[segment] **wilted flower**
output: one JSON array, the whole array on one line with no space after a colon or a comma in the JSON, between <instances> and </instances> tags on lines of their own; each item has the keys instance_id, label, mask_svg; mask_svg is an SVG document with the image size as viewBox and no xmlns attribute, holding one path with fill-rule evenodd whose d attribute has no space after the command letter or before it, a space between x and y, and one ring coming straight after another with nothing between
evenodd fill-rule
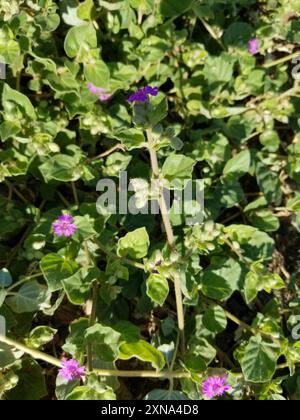
<instances>
[{"instance_id":1,"label":"wilted flower","mask_svg":"<svg viewBox=\"0 0 300 420\"><path fill-rule=\"evenodd\" d=\"M64 236L66 237L70 237L76 232L77 228L77 227L73 222L74 220L72 216L68 214L63 214L53 223L52 227L55 234L56 235L60 237Z\"/></svg>"},{"instance_id":2,"label":"wilted flower","mask_svg":"<svg viewBox=\"0 0 300 420\"><path fill-rule=\"evenodd\" d=\"M86 372L85 367L80 367L79 363L77 360L73 359L68 360L64 359L62 359L62 366L63 366L59 371L59 375L60 375L65 379L69 381L82 379L85 375Z\"/></svg>"},{"instance_id":3,"label":"wilted flower","mask_svg":"<svg viewBox=\"0 0 300 420\"><path fill-rule=\"evenodd\" d=\"M259 50L260 44L258 39L254 38L254 39L249 40L248 45L248 52L253 55L255 55Z\"/></svg>"},{"instance_id":4,"label":"wilted flower","mask_svg":"<svg viewBox=\"0 0 300 420\"><path fill-rule=\"evenodd\" d=\"M147 102L149 98L149 95L153 96L157 96L158 94L158 87L156 87L152 88L151 86L147 86L145 87L140 89L129 97L128 100L130 102Z\"/></svg>"},{"instance_id":5,"label":"wilted flower","mask_svg":"<svg viewBox=\"0 0 300 420\"><path fill-rule=\"evenodd\" d=\"M217 396L222 396L223 394L232 390L232 387L226 383L228 379L228 375L223 375L225 376L212 376L210 377L202 383L202 392L203 394L206 398L211 399Z\"/></svg>"}]
</instances>

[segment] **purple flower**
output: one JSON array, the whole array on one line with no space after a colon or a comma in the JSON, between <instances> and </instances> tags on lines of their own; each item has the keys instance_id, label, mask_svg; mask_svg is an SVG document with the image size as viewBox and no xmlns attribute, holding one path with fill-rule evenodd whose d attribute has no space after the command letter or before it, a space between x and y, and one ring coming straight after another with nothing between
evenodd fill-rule
<instances>
[{"instance_id":1,"label":"purple flower","mask_svg":"<svg viewBox=\"0 0 300 420\"><path fill-rule=\"evenodd\" d=\"M97 88L93 83L89 83L88 82L87 87L92 94L97 95L99 96L99 100L102 102L106 101L113 95L107 94L106 94L104 89L102 88Z\"/></svg>"},{"instance_id":2,"label":"purple flower","mask_svg":"<svg viewBox=\"0 0 300 420\"><path fill-rule=\"evenodd\" d=\"M64 359L62 359L62 366L63 366L59 371L59 375L60 375L65 379L69 381L82 379L85 375L86 371L85 367L80 367L80 366L77 360L73 359L68 360Z\"/></svg>"},{"instance_id":3,"label":"purple flower","mask_svg":"<svg viewBox=\"0 0 300 420\"><path fill-rule=\"evenodd\" d=\"M94 84L90 83L88 83L87 86L89 90L92 94L98 94L98 89Z\"/></svg>"},{"instance_id":4,"label":"purple flower","mask_svg":"<svg viewBox=\"0 0 300 420\"><path fill-rule=\"evenodd\" d=\"M214 376L210 377L205 381L202 384L202 392L205 397L209 399L211 399L217 396L221 396L225 393L232 390L232 387L226 383L228 379L228 375L223 375L225 376Z\"/></svg>"},{"instance_id":5,"label":"purple flower","mask_svg":"<svg viewBox=\"0 0 300 420\"><path fill-rule=\"evenodd\" d=\"M145 87L140 89L129 97L128 100L130 102L147 102L149 98L149 95L153 96L157 96L158 94L158 87L156 87L152 88L151 86L147 86Z\"/></svg>"},{"instance_id":6,"label":"purple flower","mask_svg":"<svg viewBox=\"0 0 300 420\"><path fill-rule=\"evenodd\" d=\"M73 222L74 220L72 216L68 214L63 214L53 223L52 227L55 234L59 237L65 236L66 237L70 237L76 232L77 228L77 227Z\"/></svg>"},{"instance_id":7,"label":"purple flower","mask_svg":"<svg viewBox=\"0 0 300 420\"><path fill-rule=\"evenodd\" d=\"M260 45L259 40L255 38L250 40L249 39L248 46L248 51L250 54L254 55L259 51Z\"/></svg>"},{"instance_id":8,"label":"purple flower","mask_svg":"<svg viewBox=\"0 0 300 420\"><path fill-rule=\"evenodd\" d=\"M98 92L99 96L99 100L102 102L104 102L108 100L112 95L108 94L106 94L104 89L103 88L99 88Z\"/></svg>"}]
</instances>

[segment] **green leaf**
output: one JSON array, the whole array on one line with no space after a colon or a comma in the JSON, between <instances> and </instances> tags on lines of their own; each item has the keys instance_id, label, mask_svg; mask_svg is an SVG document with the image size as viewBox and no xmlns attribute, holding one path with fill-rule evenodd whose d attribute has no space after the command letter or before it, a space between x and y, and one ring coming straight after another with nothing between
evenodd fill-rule
<instances>
[{"instance_id":1,"label":"green leaf","mask_svg":"<svg viewBox=\"0 0 300 420\"><path fill-rule=\"evenodd\" d=\"M10 273L6 268L2 268L0 271L0 288L5 288L11 286L13 281Z\"/></svg>"},{"instance_id":2,"label":"green leaf","mask_svg":"<svg viewBox=\"0 0 300 420\"><path fill-rule=\"evenodd\" d=\"M106 159L106 165L103 169L103 173L105 176L114 177L119 177L121 171L126 171L127 168L132 159L132 156L117 152L112 154Z\"/></svg>"},{"instance_id":3,"label":"green leaf","mask_svg":"<svg viewBox=\"0 0 300 420\"><path fill-rule=\"evenodd\" d=\"M163 306L164 303L169 293L169 285L167 280L163 275L157 274L151 274L147 280L147 294L153 301L161 306Z\"/></svg>"},{"instance_id":4,"label":"green leaf","mask_svg":"<svg viewBox=\"0 0 300 420\"><path fill-rule=\"evenodd\" d=\"M64 48L67 54L70 58L74 58L85 49L89 50L91 48L97 48L97 39L96 32L92 23L88 23L82 25L71 28L68 32L64 42Z\"/></svg>"},{"instance_id":5,"label":"green leaf","mask_svg":"<svg viewBox=\"0 0 300 420\"><path fill-rule=\"evenodd\" d=\"M123 131L117 133L114 137L120 141L125 147L129 151L134 149L144 147L146 143L146 140L142 131L138 129L132 128L131 129L121 130Z\"/></svg>"},{"instance_id":6,"label":"green leaf","mask_svg":"<svg viewBox=\"0 0 300 420\"><path fill-rule=\"evenodd\" d=\"M7 305L16 313L34 312L40 310L49 305L49 300L51 295L48 290L46 286L40 285L37 281L33 280L26 283L21 286L16 295L7 298L6 301Z\"/></svg>"},{"instance_id":7,"label":"green leaf","mask_svg":"<svg viewBox=\"0 0 300 420\"><path fill-rule=\"evenodd\" d=\"M120 347L120 351L119 358L123 360L127 360L135 357L145 362L150 362L155 369L160 370L165 366L165 360L162 352L161 352L147 342L143 340L139 340L137 341L127 343L123 343Z\"/></svg>"},{"instance_id":8,"label":"green leaf","mask_svg":"<svg viewBox=\"0 0 300 420\"><path fill-rule=\"evenodd\" d=\"M48 326L38 326L31 331L29 337L27 341L27 343L30 347L39 348L46 344L52 340L57 331L57 330L52 328Z\"/></svg>"},{"instance_id":9,"label":"green leaf","mask_svg":"<svg viewBox=\"0 0 300 420\"><path fill-rule=\"evenodd\" d=\"M8 345L4 343L0 342L0 369L6 368L10 365L11 365L16 361L17 357L12 351L11 346Z\"/></svg>"},{"instance_id":10,"label":"green leaf","mask_svg":"<svg viewBox=\"0 0 300 420\"><path fill-rule=\"evenodd\" d=\"M92 18L92 14L94 7L94 1L92 0L85 0L84 2L80 4L77 10L77 16L81 19L85 20L89 20Z\"/></svg>"},{"instance_id":11,"label":"green leaf","mask_svg":"<svg viewBox=\"0 0 300 420\"><path fill-rule=\"evenodd\" d=\"M30 358L26 358L22 360L22 366L20 370L18 370L18 377L19 379L17 385L13 389L6 393L6 400L20 400L20 398L23 400L39 400L47 395L47 390L45 380L45 376L42 369L38 363L34 360Z\"/></svg>"},{"instance_id":12,"label":"green leaf","mask_svg":"<svg viewBox=\"0 0 300 420\"><path fill-rule=\"evenodd\" d=\"M80 381L78 380L74 380L70 381L66 379L61 375L57 375L56 380L56 386L55 393L58 400L65 400L68 395L78 386L80 385Z\"/></svg>"},{"instance_id":13,"label":"green leaf","mask_svg":"<svg viewBox=\"0 0 300 420\"><path fill-rule=\"evenodd\" d=\"M256 383L262 383L271 380L276 370L276 366L277 360L279 356L275 346L265 341L260 336L256 336L251 338L245 350L245 354L242 360L241 364L243 373L246 381Z\"/></svg>"},{"instance_id":14,"label":"green leaf","mask_svg":"<svg viewBox=\"0 0 300 420\"><path fill-rule=\"evenodd\" d=\"M161 3L160 9L161 13L164 17L175 17L180 15L187 11L191 6L193 2L192 0L163 0Z\"/></svg>"},{"instance_id":15,"label":"green leaf","mask_svg":"<svg viewBox=\"0 0 300 420\"><path fill-rule=\"evenodd\" d=\"M206 328L210 331L214 332L215 333L219 333L226 329L227 325L227 318L225 313L222 307L218 305L216 305L212 307L208 309L207 309L203 316L203 323Z\"/></svg>"},{"instance_id":16,"label":"green leaf","mask_svg":"<svg viewBox=\"0 0 300 420\"><path fill-rule=\"evenodd\" d=\"M84 267L76 272L75 274L68 278L62 280L63 287L66 292L69 299L74 305L81 305L85 303L88 298L90 294L92 284L94 280L99 279L101 274L99 269L96 267L90 267L86 268Z\"/></svg>"},{"instance_id":17,"label":"green leaf","mask_svg":"<svg viewBox=\"0 0 300 420\"><path fill-rule=\"evenodd\" d=\"M295 197L288 200L287 205L286 203L286 208L292 211L299 212L300 210L300 193L296 193Z\"/></svg>"},{"instance_id":18,"label":"green leaf","mask_svg":"<svg viewBox=\"0 0 300 420\"><path fill-rule=\"evenodd\" d=\"M244 287L245 295L246 300L247 304L251 303L256 297L259 291L258 289L258 285L260 280L258 274L252 271L251 271L247 274Z\"/></svg>"},{"instance_id":19,"label":"green leaf","mask_svg":"<svg viewBox=\"0 0 300 420\"><path fill-rule=\"evenodd\" d=\"M13 137L21 131L21 127L18 123L10 121L4 121L0 126L0 137L3 142L4 142L11 137Z\"/></svg>"},{"instance_id":20,"label":"green leaf","mask_svg":"<svg viewBox=\"0 0 300 420\"><path fill-rule=\"evenodd\" d=\"M110 327L98 323L91 327L86 330L84 335L87 342L93 345L93 348L98 357L103 361L112 362L117 360L119 355L119 351L121 334L115 330Z\"/></svg>"},{"instance_id":21,"label":"green leaf","mask_svg":"<svg viewBox=\"0 0 300 420\"><path fill-rule=\"evenodd\" d=\"M115 0L113 1L99 0L99 5L104 8L110 11L116 11L121 9L124 4L124 0L117 1Z\"/></svg>"},{"instance_id":22,"label":"green leaf","mask_svg":"<svg viewBox=\"0 0 300 420\"><path fill-rule=\"evenodd\" d=\"M248 242L253 236L257 231L257 228L251 226L239 224L234 224L224 228L224 232L227 233L231 241L236 241L240 243L241 244L248 243Z\"/></svg>"},{"instance_id":23,"label":"green leaf","mask_svg":"<svg viewBox=\"0 0 300 420\"><path fill-rule=\"evenodd\" d=\"M280 138L277 132L272 130L268 130L261 134L259 139L261 144L269 151L271 152L275 152L279 149L280 145Z\"/></svg>"},{"instance_id":24,"label":"green leaf","mask_svg":"<svg viewBox=\"0 0 300 420\"><path fill-rule=\"evenodd\" d=\"M193 169L196 162L192 159L183 155L172 155L167 158L163 165L162 172L163 177L170 181L177 179L183 180L190 179L192 176Z\"/></svg>"},{"instance_id":25,"label":"green leaf","mask_svg":"<svg viewBox=\"0 0 300 420\"><path fill-rule=\"evenodd\" d=\"M209 56L206 61L203 72L206 78L211 85L230 82L232 79L234 66L236 59L230 55L226 53L222 53L217 56Z\"/></svg>"},{"instance_id":26,"label":"green leaf","mask_svg":"<svg viewBox=\"0 0 300 420\"><path fill-rule=\"evenodd\" d=\"M117 248L117 252L118 256L123 257L129 256L131 258L135 259L139 259L143 258L147 255L150 242L148 234L146 228L141 228L131 232L130 232L124 237L119 240Z\"/></svg>"},{"instance_id":27,"label":"green leaf","mask_svg":"<svg viewBox=\"0 0 300 420\"><path fill-rule=\"evenodd\" d=\"M154 127L167 116L168 112L168 105L167 98L163 98L161 101L159 95L156 99L152 100L152 106L148 115L149 121L152 127ZM159 100L159 101L156 105L155 102Z\"/></svg>"},{"instance_id":28,"label":"green leaf","mask_svg":"<svg viewBox=\"0 0 300 420\"><path fill-rule=\"evenodd\" d=\"M84 346L84 335L86 330L89 326L89 320L86 318L79 318L70 324L70 331L63 348L64 351L71 354L75 359L80 359Z\"/></svg>"},{"instance_id":29,"label":"green leaf","mask_svg":"<svg viewBox=\"0 0 300 420\"><path fill-rule=\"evenodd\" d=\"M223 171L224 175L233 174L238 177L242 176L248 172L250 168L251 161L251 157L250 152L248 149L239 153L229 160L225 166Z\"/></svg>"},{"instance_id":30,"label":"green leaf","mask_svg":"<svg viewBox=\"0 0 300 420\"><path fill-rule=\"evenodd\" d=\"M0 289L0 309L4 303L8 292L4 289Z\"/></svg>"},{"instance_id":31,"label":"green leaf","mask_svg":"<svg viewBox=\"0 0 300 420\"><path fill-rule=\"evenodd\" d=\"M275 273L270 273L265 270L264 266L256 263L254 263L250 272L246 276L245 284L244 286L246 301L248 304L252 302L260 291L265 290L268 294L273 290L279 290L285 288L285 283L279 275Z\"/></svg>"},{"instance_id":32,"label":"green leaf","mask_svg":"<svg viewBox=\"0 0 300 420\"><path fill-rule=\"evenodd\" d=\"M250 217L252 224L262 231L271 232L277 231L280 227L280 223L278 218L273 214L271 210L266 209L262 209L251 214Z\"/></svg>"},{"instance_id":33,"label":"green leaf","mask_svg":"<svg viewBox=\"0 0 300 420\"><path fill-rule=\"evenodd\" d=\"M213 361L216 356L216 351L214 347L210 344L206 338L201 337L193 336L190 341L188 347L188 351L185 358L185 364L188 369L195 372L201 372L206 370L209 364Z\"/></svg>"},{"instance_id":34,"label":"green leaf","mask_svg":"<svg viewBox=\"0 0 300 420\"><path fill-rule=\"evenodd\" d=\"M116 400L116 397L112 389L113 388L108 387L103 384L100 386L95 389L95 388L87 386L79 386L73 389L72 392L64 399L69 400L78 401L78 400L82 401L86 400L91 401L108 400L113 401L111 400Z\"/></svg>"},{"instance_id":35,"label":"green leaf","mask_svg":"<svg viewBox=\"0 0 300 420\"><path fill-rule=\"evenodd\" d=\"M209 297L213 299L217 299L222 300L229 298L235 290L238 290L241 281L243 277L242 268L240 264L235 260L231 258L213 258L212 263L203 273L202 280L202 289L204 294Z\"/></svg>"},{"instance_id":36,"label":"green leaf","mask_svg":"<svg viewBox=\"0 0 300 420\"><path fill-rule=\"evenodd\" d=\"M40 263L40 267L47 282L50 291L54 292L63 288L62 280L66 279L70 277L77 271L78 267L75 261L74 261L68 257L53 253L50 253L42 258Z\"/></svg>"},{"instance_id":37,"label":"green leaf","mask_svg":"<svg viewBox=\"0 0 300 420\"><path fill-rule=\"evenodd\" d=\"M87 81L88 82L92 83L97 87L105 89L108 89L110 80L110 72L107 66L103 61L99 60L98 60L91 64L88 64L90 63L84 65L84 74Z\"/></svg>"},{"instance_id":38,"label":"green leaf","mask_svg":"<svg viewBox=\"0 0 300 420\"><path fill-rule=\"evenodd\" d=\"M234 22L227 28L224 34L224 40L227 46L233 46L231 45L243 47L248 43L249 39L251 39L253 33L253 29L249 24L242 22Z\"/></svg>"},{"instance_id":39,"label":"green leaf","mask_svg":"<svg viewBox=\"0 0 300 420\"><path fill-rule=\"evenodd\" d=\"M269 203L280 203L282 195L281 190L281 186L279 177L276 173L271 171L269 167L260 162L258 162L256 166L256 173L257 181L261 191L263 192L265 197Z\"/></svg>"},{"instance_id":40,"label":"green leaf","mask_svg":"<svg viewBox=\"0 0 300 420\"><path fill-rule=\"evenodd\" d=\"M167 401L172 400L172 401L189 400L181 391L172 391L161 389L155 389L149 393L145 396L144 400L148 401L157 400L163 400Z\"/></svg>"},{"instance_id":41,"label":"green leaf","mask_svg":"<svg viewBox=\"0 0 300 420\"><path fill-rule=\"evenodd\" d=\"M45 182L48 182L52 180L55 180L63 182L76 181L80 178L81 172L78 166L78 160L71 156L62 154L58 154L52 157L51 157L43 164L39 168L44 178Z\"/></svg>"},{"instance_id":42,"label":"green leaf","mask_svg":"<svg viewBox=\"0 0 300 420\"><path fill-rule=\"evenodd\" d=\"M94 226L95 222L95 219L94 219L87 214L83 216L75 216L74 219L74 223L77 227L77 230L73 236L72 239L81 243L83 240L87 240L90 239L96 235L97 233Z\"/></svg>"},{"instance_id":43,"label":"green leaf","mask_svg":"<svg viewBox=\"0 0 300 420\"><path fill-rule=\"evenodd\" d=\"M36 118L36 115L35 110L29 99L23 94L11 88L8 84L4 84L2 99L2 104L4 109L8 112L10 111L10 105L8 104L12 103L16 105L21 111L23 115L33 120L37 119Z\"/></svg>"}]
</instances>

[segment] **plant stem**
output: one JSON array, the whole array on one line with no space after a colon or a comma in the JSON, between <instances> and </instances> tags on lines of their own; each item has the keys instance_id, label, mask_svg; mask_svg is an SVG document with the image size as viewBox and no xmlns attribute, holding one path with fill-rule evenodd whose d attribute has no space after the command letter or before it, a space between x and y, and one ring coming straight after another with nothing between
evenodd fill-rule
<instances>
[{"instance_id":1,"label":"plant stem","mask_svg":"<svg viewBox=\"0 0 300 420\"><path fill-rule=\"evenodd\" d=\"M173 378L190 378L190 373L185 371L171 371L173 372L167 371L149 371L145 370L139 371L130 371L122 370L124 371L112 370L95 370L96 373L100 376L110 376L125 377L148 378L155 378L159 379L159 378L163 379L164 378L168 379Z\"/></svg>"},{"instance_id":2,"label":"plant stem","mask_svg":"<svg viewBox=\"0 0 300 420\"><path fill-rule=\"evenodd\" d=\"M75 182L72 181L71 183L74 199L74 201L77 207L79 207L79 201L77 192Z\"/></svg>"},{"instance_id":3,"label":"plant stem","mask_svg":"<svg viewBox=\"0 0 300 420\"><path fill-rule=\"evenodd\" d=\"M152 371L129 371L123 370L95 369L95 373L102 377L108 377L112 376L117 377L127 377L150 378L189 378L191 373L184 371L161 371L159 372L154 370ZM59 368L63 367L62 366L61 361L53 356L50 356L40 351L26 347L26 346L14 340L0 335L0 342L4 343L25 353L31 356L35 359L41 360Z\"/></svg>"},{"instance_id":4,"label":"plant stem","mask_svg":"<svg viewBox=\"0 0 300 420\"><path fill-rule=\"evenodd\" d=\"M183 355L185 351L185 344L184 321L184 314L180 276L176 273L173 277L174 283L176 302L177 311L178 327L180 336L181 350ZM159 205L161 212L162 218L166 233L169 246L172 251L176 252L176 248L175 239L164 195L162 190L159 197ZM150 129L146 130L148 142L148 147L150 155L151 164L153 176L160 183L160 172L158 162L157 155L153 141L152 133Z\"/></svg>"},{"instance_id":5,"label":"plant stem","mask_svg":"<svg viewBox=\"0 0 300 420\"><path fill-rule=\"evenodd\" d=\"M21 71L18 71L16 75L16 90L18 91L22 90L20 89L21 87Z\"/></svg>"},{"instance_id":6,"label":"plant stem","mask_svg":"<svg viewBox=\"0 0 300 420\"><path fill-rule=\"evenodd\" d=\"M25 283L29 280L35 279L39 277L43 277L43 273L39 273L35 274L32 274L32 276L26 276L24 277L20 280L15 283L14 283L5 291L10 292L14 289L19 286L21 286L21 284Z\"/></svg>"},{"instance_id":7,"label":"plant stem","mask_svg":"<svg viewBox=\"0 0 300 420\"><path fill-rule=\"evenodd\" d=\"M56 189L56 193L63 203L67 208L70 207L70 204L61 193L57 190Z\"/></svg>"},{"instance_id":8,"label":"plant stem","mask_svg":"<svg viewBox=\"0 0 300 420\"><path fill-rule=\"evenodd\" d=\"M42 360L50 364L58 367L62 367L61 361L60 360L46 354L37 350L29 348L22 344L14 340L4 336L0 335L0 342L4 343L21 351L27 354L32 356L35 360L36 359Z\"/></svg>"},{"instance_id":9,"label":"plant stem","mask_svg":"<svg viewBox=\"0 0 300 420\"><path fill-rule=\"evenodd\" d=\"M280 64L282 64L293 59L294 58L300 57L300 51L299 51L297 52L296 52L281 58L275 61L270 62L263 65L264 68L270 68L276 66Z\"/></svg>"},{"instance_id":10,"label":"plant stem","mask_svg":"<svg viewBox=\"0 0 300 420\"><path fill-rule=\"evenodd\" d=\"M10 286L10 287L6 289L6 292L10 292L17 287L28 281L28 277L24 278L23 278Z\"/></svg>"},{"instance_id":11,"label":"plant stem","mask_svg":"<svg viewBox=\"0 0 300 420\"><path fill-rule=\"evenodd\" d=\"M89 319L89 327L91 327L95 324L96 318L97 307L98 289L98 283L95 281L92 286L92 304L91 311ZM93 353L92 344L89 343L87 346L87 359L88 369L91 373L93 370Z\"/></svg>"},{"instance_id":12,"label":"plant stem","mask_svg":"<svg viewBox=\"0 0 300 420\"><path fill-rule=\"evenodd\" d=\"M92 289L92 297L87 302L87 308L90 303L91 307L89 317L89 327L92 327L95 323L96 319L97 295L98 286L96 278L94 282L93 280L91 291ZM93 371L93 348L91 343L87 343L87 363L88 371L91 372ZM85 259L85 266L88 267L92 265L93 263L89 250L87 241L84 241L83 245L86 258ZM90 311L87 311L87 315L88 313Z\"/></svg>"},{"instance_id":13,"label":"plant stem","mask_svg":"<svg viewBox=\"0 0 300 420\"><path fill-rule=\"evenodd\" d=\"M177 355L180 342L180 333L178 333L174 350L174 353L171 362L169 371L172 372L174 371L174 367L176 360ZM169 379L170 379L169 393L173 393L172 392L174 388L174 377L170 377Z\"/></svg>"},{"instance_id":14,"label":"plant stem","mask_svg":"<svg viewBox=\"0 0 300 420\"><path fill-rule=\"evenodd\" d=\"M218 304L222 307L227 318L234 322L237 325L251 333L251 334L255 336L259 334L267 339L271 340L275 343L281 346L281 343L279 339L277 339L270 334L267 333L259 329L260 328L253 327L244 322L224 308L224 304L222 302L216 301L213 300L205 296L203 296L203 300L209 304L214 305Z\"/></svg>"},{"instance_id":15,"label":"plant stem","mask_svg":"<svg viewBox=\"0 0 300 420\"><path fill-rule=\"evenodd\" d=\"M218 36L213 29L210 24L203 19L204 18L199 17L200 20L202 24L215 41L219 44L222 49L225 50L225 48L222 42L218 37Z\"/></svg>"},{"instance_id":16,"label":"plant stem","mask_svg":"<svg viewBox=\"0 0 300 420\"><path fill-rule=\"evenodd\" d=\"M94 161L108 156L114 152L118 150L120 150L125 151L125 147L120 143L118 144L117 144L110 149L106 151L101 154L89 159L88 158L88 163L92 162Z\"/></svg>"},{"instance_id":17,"label":"plant stem","mask_svg":"<svg viewBox=\"0 0 300 420\"><path fill-rule=\"evenodd\" d=\"M29 201L15 188L13 184L11 184L7 179L5 182L8 187L9 188L20 198L23 203L28 204L29 204Z\"/></svg>"}]
</instances>

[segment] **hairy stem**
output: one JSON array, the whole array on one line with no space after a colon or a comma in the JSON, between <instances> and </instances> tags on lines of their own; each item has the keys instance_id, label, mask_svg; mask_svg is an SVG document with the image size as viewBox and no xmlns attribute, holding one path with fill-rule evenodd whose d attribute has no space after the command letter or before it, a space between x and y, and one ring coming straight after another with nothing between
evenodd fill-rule
<instances>
[{"instance_id":1,"label":"hairy stem","mask_svg":"<svg viewBox=\"0 0 300 420\"><path fill-rule=\"evenodd\" d=\"M76 187L75 182L71 182L72 192L73 190L74 201L77 207L79 207L79 201Z\"/></svg>"},{"instance_id":2,"label":"hairy stem","mask_svg":"<svg viewBox=\"0 0 300 420\"><path fill-rule=\"evenodd\" d=\"M181 351L183 355L185 348L184 318L183 302L182 297L181 282L179 274L175 274L173 277L174 283L176 302L177 311L178 327L180 335ZM162 218L166 233L168 243L171 250L176 251L175 239L170 219L169 214L163 192L159 195L159 205L161 212ZM157 155L153 141L152 133L150 129L146 131L147 133L148 145L150 156L153 176L159 183L160 179L160 172L158 162Z\"/></svg>"},{"instance_id":3,"label":"hairy stem","mask_svg":"<svg viewBox=\"0 0 300 420\"><path fill-rule=\"evenodd\" d=\"M269 62L263 65L264 68L270 68L276 66L280 64L282 64L288 61L290 61L295 58L300 57L300 51L296 52L281 58L275 61Z\"/></svg>"},{"instance_id":4,"label":"hairy stem","mask_svg":"<svg viewBox=\"0 0 300 420\"><path fill-rule=\"evenodd\" d=\"M97 301L98 284L96 279L92 284L91 291L91 297L87 302L87 307L90 307L90 312L88 309L87 314L89 314L89 327L92 327L95 323L96 319ZM87 366L89 371L92 372L93 370L93 348L91 343L87 343ZM86 255L85 262L87 267L91 266L93 262L90 254L87 241L84 241L83 245L84 247L85 257Z\"/></svg>"},{"instance_id":5,"label":"hairy stem","mask_svg":"<svg viewBox=\"0 0 300 420\"><path fill-rule=\"evenodd\" d=\"M92 303L91 312L89 318L89 327L91 327L95 324L96 320L97 305L98 291L98 283L94 282L92 286ZM89 343L87 346L87 361L88 369L91 373L93 370L93 351L92 344Z\"/></svg>"},{"instance_id":6,"label":"hairy stem","mask_svg":"<svg viewBox=\"0 0 300 420\"><path fill-rule=\"evenodd\" d=\"M147 371L129 371L123 370L95 369L95 373L102 377L108 377L112 376L117 377L127 377L150 378L186 378L191 377L189 373L185 371L157 371L153 370ZM33 357L34 359L41 360L59 368L61 368L62 364L60 360L52 356L50 356L40 351L26 347L26 346L14 340L0 335L0 342L4 343Z\"/></svg>"},{"instance_id":7,"label":"hairy stem","mask_svg":"<svg viewBox=\"0 0 300 420\"><path fill-rule=\"evenodd\" d=\"M14 340L7 337L3 336L0 335L0 342L4 343L31 356L35 359L42 360L52 365L56 366L60 368L62 367L61 361L52 356L50 356L44 353L34 349L29 348L22 344Z\"/></svg>"}]
</instances>

